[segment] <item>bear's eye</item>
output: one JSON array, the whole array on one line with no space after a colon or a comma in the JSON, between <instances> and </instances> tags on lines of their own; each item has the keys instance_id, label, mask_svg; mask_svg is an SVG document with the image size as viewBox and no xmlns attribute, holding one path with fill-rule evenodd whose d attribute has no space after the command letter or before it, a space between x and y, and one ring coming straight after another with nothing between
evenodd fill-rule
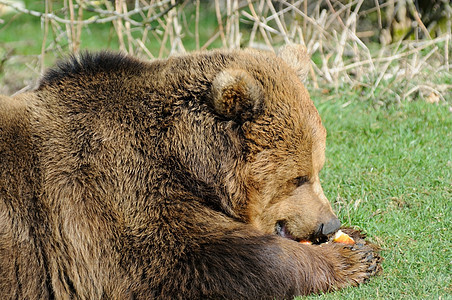
<instances>
[{"instance_id":1,"label":"bear's eye","mask_svg":"<svg viewBox=\"0 0 452 300\"><path fill-rule=\"evenodd\" d=\"M298 177L297 177L291 180L291 182L294 186L298 187L309 181L309 180L308 176L300 176Z\"/></svg>"}]
</instances>

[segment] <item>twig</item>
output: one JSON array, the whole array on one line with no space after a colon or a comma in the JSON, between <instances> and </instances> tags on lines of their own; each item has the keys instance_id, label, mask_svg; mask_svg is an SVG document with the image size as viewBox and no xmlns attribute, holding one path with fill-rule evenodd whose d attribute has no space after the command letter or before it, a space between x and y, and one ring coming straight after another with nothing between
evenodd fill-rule
<instances>
[{"instance_id":1,"label":"twig","mask_svg":"<svg viewBox=\"0 0 452 300\"><path fill-rule=\"evenodd\" d=\"M48 18L45 18L44 21L44 32L43 39L41 45L41 49L40 66L40 70L41 74L44 73L45 63L44 65L45 55L45 50L48 32L49 26L49 22ZM50 10L51 2L51 0L46 0L45 3L45 10L47 14Z\"/></svg>"},{"instance_id":2,"label":"twig","mask_svg":"<svg viewBox=\"0 0 452 300\"><path fill-rule=\"evenodd\" d=\"M201 48L201 50L204 50L208 48L213 42L213 41L217 39L220 34L220 33L221 32L217 31Z\"/></svg>"},{"instance_id":3,"label":"twig","mask_svg":"<svg viewBox=\"0 0 452 300\"><path fill-rule=\"evenodd\" d=\"M419 90L424 89L428 90L434 93L439 96L441 100L445 102L446 101L439 91L427 85L416 85L404 94L403 97L405 99L413 93Z\"/></svg>"},{"instance_id":4,"label":"twig","mask_svg":"<svg viewBox=\"0 0 452 300\"><path fill-rule=\"evenodd\" d=\"M374 1L376 8L378 19L377 17L379 29L382 29L382 20L380 8L379 0L374 0Z\"/></svg>"},{"instance_id":5,"label":"twig","mask_svg":"<svg viewBox=\"0 0 452 300\"><path fill-rule=\"evenodd\" d=\"M147 48L144 44L140 39L136 39L137 44L138 44L143 51L147 54L150 59L152 59L155 57L152 54Z\"/></svg>"},{"instance_id":6,"label":"twig","mask_svg":"<svg viewBox=\"0 0 452 300\"><path fill-rule=\"evenodd\" d=\"M74 23L75 22L74 15L74 8L72 0L68 0L69 12L70 16L70 22L68 25L68 30L69 40L71 44L71 50L72 52L76 52L74 41L76 39L76 35Z\"/></svg>"},{"instance_id":7,"label":"twig","mask_svg":"<svg viewBox=\"0 0 452 300\"><path fill-rule=\"evenodd\" d=\"M198 51L200 46L199 41L199 14L200 4L200 0L196 0L196 4L195 21L195 42L196 48Z\"/></svg>"},{"instance_id":8,"label":"twig","mask_svg":"<svg viewBox=\"0 0 452 300\"><path fill-rule=\"evenodd\" d=\"M446 6L447 20L446 25L447 23L447 32L448 30L447 38L445 42L445 60L446 70L449 71L449 48L450 42L452 35L452 6Z\"/></svg>"},{"instance_id":9,"label":"twig","mask_svg":"<svg viewBox=\"0 0 452 300\"><path fill-rule=\"evenodd\" d=\"M273 5L270 0L267 0L267 4L271 11L274 17L276 23L279 29L280 33L284 38L286 43L290 43L289 39L288 39L286 31L278 16L278 14L275 9Z\"/></svg>"},{"instance_id":10,"label":"twig","mask_svg":"<svg viewBox=\"0 0 452 300\"><path fill-rule=\"evenodd\" d=\"M217 20L219 28L219 32L224 48L226 45L226 38L224 32L224 28L223 26L219 0L215 0L215 8Z\"/></svg>"},{"instance_id":11,"label":"twig","mask_svg":"<svg viewBox=\"0 0 452 300\"><path fill-rule=\"evenodd\" d=\"M431 39L431 37L427 29L420 18L417 10L412 0L408 0L409 7L411 8L411 12L417 23L420 27L423 32L424 32L425 36Z\"/></svg>"},{"instance_id":12,"label":"twig","mask_svg":"<svg viewBox=\"0 0 452 300\"><path fill-rule=\"evenodd\" d=\"M326 0L326 2L329 8L333 13L333 15L341 25L341 26L345 28L346 27L343 22L339 15L339 13L336 13L330 1L331 0Z\"/></svg>"},{"instance_id":13,"label":"twig","mask_svg":"<svg viewBox=\"0 0 452 300\"><path fill-rule=\"evenodd\" d=\"M306 37L307 20L306 18L303 18L303 33L305 36ZM304 15L306 15L306 17L308 13L307 10L307 1L309 0L304 0L303 3Z\"/></svg>"},{"instance_id":14,"label":"twig","mask_svg":"<svg viewBox=\"0 0 452 300\"><path fill-rule=\"evenodd\" d=\"M121 51L126 52L127 52L124 41L123 34L123 27L122 20L123 19L119 18L112 21L118 37L119 45ZM115 0L115 8L118 13L120 13L122 10L122 0Z\"/></svg>"}]
</instances>

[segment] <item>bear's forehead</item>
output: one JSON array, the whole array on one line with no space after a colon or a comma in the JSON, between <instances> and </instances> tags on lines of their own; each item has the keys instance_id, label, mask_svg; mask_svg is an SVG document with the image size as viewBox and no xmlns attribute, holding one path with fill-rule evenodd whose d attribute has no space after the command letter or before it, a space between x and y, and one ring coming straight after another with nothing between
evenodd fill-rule
<instances>
[{"instance_id":1,"label":"bear's forehead","mask_svg":"<svg viewBox=\"0 0 452 300\"><path fill-rule=\"evenodd\" d=\"M263 114L257 118L247 129L249 144L252 153L256 154L255 158L259 160L271 160L276 164L290 166L296 174L307 173L315 174L323 167L326 133L319 115L305 88L293 70L288 69L284 64L270 63L262 68L270 68L272 72L267 73L266 78L262 81L266 94L266 108Z\"/></svg>"},{"instance_id":2,"label":"bear's forehead","mask_svg":"<svg viewBox=\"0 0 452 300\"><path fill-rule=\"evenodd\" d=\"M325 146L326 131L322 125L318 115L305 115L295 108L289 113L282 114L277 112L270 113L261 117L254 123L247 127L246 135L251 154L257 154L261 152L265 152L272 157L271 160L280 163L287 161L292 161L298 168L306 170L311 169L316 165L315 169L319 169L323 163L313 162L323 160L322 156Z\"/></svg>"}]
</instances>

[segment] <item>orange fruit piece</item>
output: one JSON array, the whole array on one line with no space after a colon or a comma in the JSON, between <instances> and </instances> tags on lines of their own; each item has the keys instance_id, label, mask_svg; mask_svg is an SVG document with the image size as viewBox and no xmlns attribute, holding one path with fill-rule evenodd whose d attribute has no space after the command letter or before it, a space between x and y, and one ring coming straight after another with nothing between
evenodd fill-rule
<instances>
[{"instance_id":1,"label":"orange fruit piece","mask_svg":"<svg viewBox=\"0 0 452 300\"><path fill-rule=\"evenodd\" d=\"M351 245L355 244L355 241L348 235L340 230L338 230L338 231L333 238L333 241L338 243L342 243Z\"/></svg>"}]
</instances>

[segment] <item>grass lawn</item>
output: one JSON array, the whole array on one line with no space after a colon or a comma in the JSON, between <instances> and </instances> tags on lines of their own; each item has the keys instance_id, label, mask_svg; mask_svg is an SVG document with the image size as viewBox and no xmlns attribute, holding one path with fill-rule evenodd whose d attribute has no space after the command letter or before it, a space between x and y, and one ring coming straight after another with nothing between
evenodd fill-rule
<instances>
[{"instance_id":1,"label":"grass lawn","mask_svg":"<svg viewBox=\"0 0 452 300\"><path fill-rule=\"evenodd\" d=\"M344 224L358 227L368 233L369 239L381 245L384 271L379 277L372 278L368 283L357 288L349 288L330 294L306 297L310 299L451 299L452 250L452 213L452 114L449 110L449 105L434 105L423 101L407 102L387 108L374 109L369 102L361 102L357 94L338 93L334 100L323 100L321 95L312 95L328 131L327 144L327 161L321 175L324 190Z\"/></svg>"}]
</instances>

